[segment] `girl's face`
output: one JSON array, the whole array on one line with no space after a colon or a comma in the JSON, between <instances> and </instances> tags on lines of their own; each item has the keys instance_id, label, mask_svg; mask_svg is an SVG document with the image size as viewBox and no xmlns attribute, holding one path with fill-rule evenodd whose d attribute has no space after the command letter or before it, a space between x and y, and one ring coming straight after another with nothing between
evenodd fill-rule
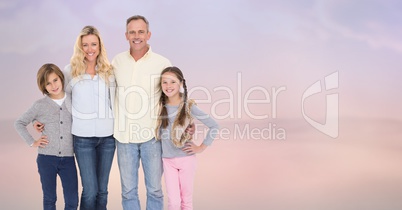
<instances>
[{"instance_id":1,"label":"girl's face","mask_svg":"<svg viewBox=\"0 0 402 210\"><path fill-rule=\"evenodd\" d=\"M64 97L64 94L62 82L60 78L57 74L53 72L54 73L49 74L47 79L46 86L45 86L50 98L55 99L60 99Z\"/></svg>"},{"instance_id":2,"label":"girl's face","mask_svg":"<svg viewBox=\"0 0 402 210\"><path fill-rule=\"evenodd\" d=\"M170 72L167 72L163 74L161 80L161 84L163 93L170 98L179 97L180 97L180 87L182 84L174 73Z\"/></svg>"},{"instance_id":3,"label":"girl's face","mask_svg":"<svg viewBox=\"0 0 402 210\"><path fill-rule=\"evenodd\" d=\"M82 40L82 48L84 52L85 56L85 60L88 62L96 62L97 56L99 55L100 51L99 40L97 36L92 34L84 36L83 35L81 42Z\"/></svg>"}]
</instances>

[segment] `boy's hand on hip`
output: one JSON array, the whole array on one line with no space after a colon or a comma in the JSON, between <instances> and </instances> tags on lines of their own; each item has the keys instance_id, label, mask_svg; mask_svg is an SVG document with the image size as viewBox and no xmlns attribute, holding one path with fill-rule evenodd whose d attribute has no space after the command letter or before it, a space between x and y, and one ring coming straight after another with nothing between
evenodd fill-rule
<instances>
[{"instance_id":1,"label":"boy's hand on hip","mask_svg":"<svg viewBox=\"0 0 402 210\"><path fill-rule=\"evenodd\" d=\"M49 142L47 139L47 136L42 136L32 144L32 147L36 147L45 148L46 146Z\"/></svg>"}]
</instances>

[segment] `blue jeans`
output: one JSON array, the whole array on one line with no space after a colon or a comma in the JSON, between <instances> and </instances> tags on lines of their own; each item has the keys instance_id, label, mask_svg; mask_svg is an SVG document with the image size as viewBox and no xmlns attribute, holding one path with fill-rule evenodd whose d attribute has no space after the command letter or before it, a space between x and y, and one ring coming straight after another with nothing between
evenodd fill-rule
<instances>
[{"instance_id":1,"label":"blue jeans","mask_svg":"<svg viewBox=\"0 0 402 210\"><path fill-rule=\"evenodd\" d=\"M74 157L61 157L46 155L39 154L37 158L38 171L42 185L43 195L43 210L56 210L56 205L57 196L56 187L57 182L56 180L58 174L61 180L62 185L65 204L65 210L76 210L78 205L78 180L76 167Z\"/></svg>"},{"instance_id":2,"label":"blue jeans","mask_svg":"<svg viewBox=\"0 0 402 210\"><path fill-rule=\"evenodd\" d=\"M147 193L146 210L163 210L163 194L161 184L161 179L163 170L161 154L162 154L161 142L153 139L143 143L126 143L126 144L116 141L118 162L121 177L122 195L122 205L124 210L141 210L138 194L138 173L140 158L144 172L145 184Z\"/></svg>"},{"instance_id":3,"label":"blue jeans","mask_svg":"<svg viewBox=\"0 0 402 210\"><path fill-rule=\"evenodd\" d=\"M74 150L80 171L83 190L81 197L80 210L107 210L108 185L110 172L114 156L115 148L115 140L113 136L103 137L80 137L74 135Z\"/></svg>"}]
</instances>

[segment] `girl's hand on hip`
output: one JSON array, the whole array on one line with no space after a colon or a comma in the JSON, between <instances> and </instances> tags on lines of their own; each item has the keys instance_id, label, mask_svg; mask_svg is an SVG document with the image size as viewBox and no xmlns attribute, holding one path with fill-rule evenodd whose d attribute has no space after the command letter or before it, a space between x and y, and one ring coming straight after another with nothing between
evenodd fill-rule
<instances>
[{"instance_id":1,"label":"girl's hand on hip","mask_svg":"<svg viewBox=\"0 0 402 210\"><path fill-rule=\"evenodd\" d=\"M204 144L202 144L198 146L193 142L191 140L189 143L188 141L182 149L182 151L183 151L190 155L203 152L206 148L207 146Z\"/></svg>"}]
</instances>

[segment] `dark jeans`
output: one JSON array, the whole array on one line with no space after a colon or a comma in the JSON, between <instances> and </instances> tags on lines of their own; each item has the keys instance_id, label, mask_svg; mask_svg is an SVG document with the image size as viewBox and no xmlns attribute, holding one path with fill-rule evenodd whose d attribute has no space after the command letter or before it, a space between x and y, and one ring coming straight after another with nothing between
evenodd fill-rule
<instances>
[{"instance_id":1,"label":"dark jeans","mask_svg":"<svg viewBox=\"0 0 402 210\"><path fill-rule=\"evenodd\" d=\"M61 181L62 185L65 204L65 210L76 210L78 205L78 183L77 172L74 157L61 157L46 155L39 154L37 158L38 171L42 185L43 197L43 210L55 210L56 208L57 193L56 190L57 179L56 179L59 174Z\"/></svg>"}]
</instances>

